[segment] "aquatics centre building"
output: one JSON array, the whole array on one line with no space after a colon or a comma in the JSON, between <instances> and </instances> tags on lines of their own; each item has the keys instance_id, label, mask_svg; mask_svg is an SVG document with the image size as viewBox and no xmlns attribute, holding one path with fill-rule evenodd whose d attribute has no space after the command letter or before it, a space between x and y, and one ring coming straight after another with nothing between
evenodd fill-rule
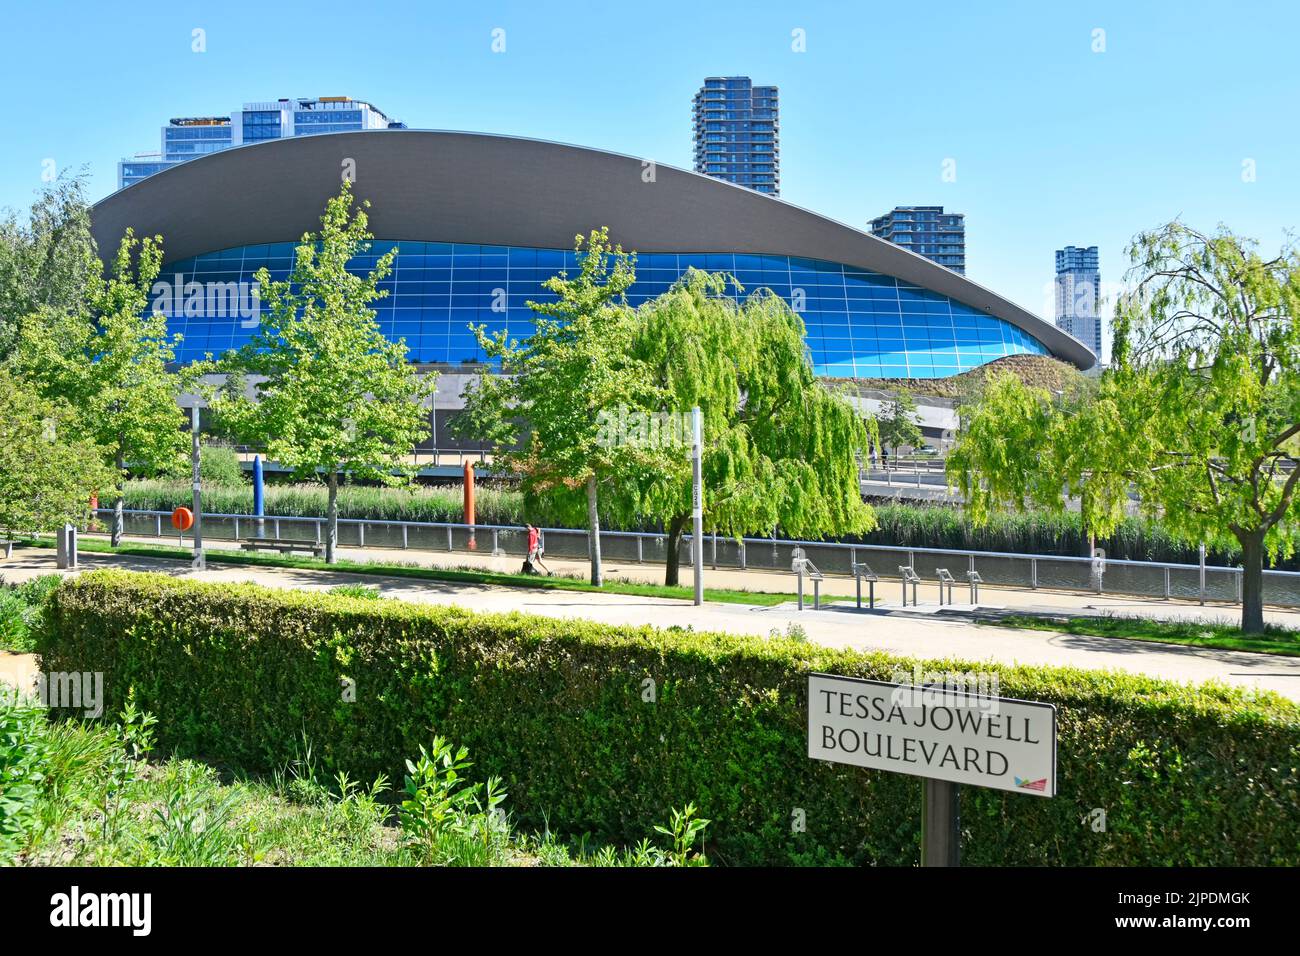
<instances>
[{"instance_id":1,"label":"aquatics centre building","mask_svg":"<svg viewBox=\"0 0 1300 956\"><path fill-rule=\"evenodd\" d=\"M533 328L527 301L553 298L541 281L574 264L573 238L603 224L625 249L637 251L637 281L628 294L633 306L664 291L690 266L733 274L747 291L765 287L796 305L807 327L808 345L817 374L836 377L925 378L950 376L1006 355L1049 355L1087 370L1097 359L1085 345L1051 324L949 269L864 232L744 187L631 156L544 141L464 132L381 130L281 139L229 149L168 169L110 195L92 209L93 232L103 257L110 258L126 228L163 238L165 261L161 278L179 291L162 305L171 331L184 336L177 358L183 363L241 345L254 334L256 324L227 309L187 308L179 290L196 283L205 288L251 285L258 269L266 265L273 280L288 278L294 248L304 233L317 231L324 206L348 174L358 198L370 201L371 250L353 260L359 272L370 269L379 255L398 246L393 272L382 284L389 294L374 304L382 332L406 340L412 360L424 365L457 367L485 360L468 326L475 323L522 340Z\"/></svg>"}]
</instances>

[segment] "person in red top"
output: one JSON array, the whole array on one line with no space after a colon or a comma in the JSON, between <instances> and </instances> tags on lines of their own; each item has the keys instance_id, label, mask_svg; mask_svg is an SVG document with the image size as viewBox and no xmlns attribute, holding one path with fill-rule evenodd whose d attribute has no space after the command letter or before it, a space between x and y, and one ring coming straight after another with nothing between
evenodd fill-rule
<instances>
[{"instance_id":1,"label":"person in red top","mask_svg":"<svg viewBox=\"0 0 1300 956\"><path fill-rule=\"evenodd\" d=\"M523 567L523 573L539 573L538 566L549 575L549 571L541 561L541 557L544 552L541 542L540 530L530 524L527 526L528 538L528 551Z\"/></svg>"}]
</instances>

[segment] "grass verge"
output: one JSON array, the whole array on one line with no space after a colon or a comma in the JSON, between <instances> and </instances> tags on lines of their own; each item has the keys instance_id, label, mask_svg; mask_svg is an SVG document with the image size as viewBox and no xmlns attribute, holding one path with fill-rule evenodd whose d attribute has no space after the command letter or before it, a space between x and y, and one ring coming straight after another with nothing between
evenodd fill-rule
<instances>
[{"instance_id":1,"label":"grass verge","mask_svg":"<svg viewBox=\"0 0 1300 956\"><path fill-rule=\"evenodd\" d=\"M993 620L981 620L976 623L1003 627L1176 644L1189 646L1264 653L1287 656L1300 656L1300 631L1269 624L1263 635L1246 635L1237 627L1220 622L1200 620L1168 621L1126 616L1076 617L1010 615Z\"/></svg>"},{"instance_id":2,"label":"grass verge","mask_svg":"<svg viewBox=\"0 0 1300 956\"><path fill-rule=\"evenodd\" d=\"M693 601L693 588L685 586L674 587L621 580L607 580L603 587L596 587L584 580L560 576L546 577L458 568L441 568L391 562L364 562L341 559L333 565L316 558L250 553L220 549L207 549L208 561L222 564L315 570L463 583L551 590L603 593ZM190 561L192 554L190 549L155 545L125 544L115 548L106 541L82 536L77 547L84 552ZM763 606L772 606L796 600L796 594L790 593L705 588L705 601ZM24 542L39 547L54 548L53 539L37 538ZM823 603L830 603L836 598L822 597Z\"/></svg>"}]
</instances>

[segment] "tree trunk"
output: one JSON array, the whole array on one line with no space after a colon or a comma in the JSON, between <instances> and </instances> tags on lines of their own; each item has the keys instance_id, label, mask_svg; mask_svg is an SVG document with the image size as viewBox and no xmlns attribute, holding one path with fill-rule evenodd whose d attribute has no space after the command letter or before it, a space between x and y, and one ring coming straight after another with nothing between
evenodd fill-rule
<instances>
[{"instance_id":1,"label":"tree trunk","mask_svg":"<svg viewBox=\"0 0 1300 956\"><path fill-rule=\"evenodd\" d=\"M588 480L587 485L588 513L591 569L590 580L592 585L598 587L603 586L603 573L601 557L600 530L597 503L597 485L594 473Z\"/></svg>"},{"instance_id":2,"label":"tree trunk","mask_svg":"<svg viewBox=\"0 0 1300 956\"><path fill-rule=\"evenodd\" d=\"M331 467L328 482L327 527L325 545L325 559L327 563L332 564L337 562L338 523L338 506L337 502L338 490L338 474L337 467Z\"/></svg>"},{"instance_id":3,"label":"tree trunk","mask_svg":"<svg viewBox=\"0 0 1300 956\"><path fill-rule=\"evenodd\" d=\"M672 518L669 523L667 530L667 544L665 586L677 586L679 582L679 568L680 564L679 553L681 538L688 516L683 515Z\"/></svg>"},{"instance_id":4,"label":"tree trunk","mask_svg":"<svg viewBox=\"0 0 1300 956\"><path fill-rule=\"evenodd\" d=\"M125 469L124 455L120 446L115 457L115 463L118 470L118 476L115 488L114 515L112 532L110 542L112 547L119 547L124 536L124 480L123 473Z\"/></svg>"},{"instance_id":5,"label":"tree trunk","mask_svg":"<svg viewBox=\"0 0 1300 956\"><path fill-rule=\"evenodd\" d=\"M1243 576L1242 581L1242 616L1241 627L1244 633L1257 634L1264 632L1263 599L1263 531L1247 535L1239 534L1238 539L1242 549Z\"/></svg>"}]
</instances>

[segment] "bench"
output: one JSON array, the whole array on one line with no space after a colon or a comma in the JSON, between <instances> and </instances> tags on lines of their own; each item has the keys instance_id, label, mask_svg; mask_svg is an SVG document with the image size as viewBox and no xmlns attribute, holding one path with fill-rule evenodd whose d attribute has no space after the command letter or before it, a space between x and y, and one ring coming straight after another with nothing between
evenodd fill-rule
<instances>
[{"instance_id":1,"label":"bench","mask_svg":"<svg viewBox=\"0 0 1300 956\"><path fill-rule=\"evenodd\" d=\"M240 541L241 550L256 551L261 550L276 551L282 554L287 554L297 551L309 552L316 557L322 557L325 549L323 544L309 541L273 538L257 538Z\"/></svg>"}]
</instances>

